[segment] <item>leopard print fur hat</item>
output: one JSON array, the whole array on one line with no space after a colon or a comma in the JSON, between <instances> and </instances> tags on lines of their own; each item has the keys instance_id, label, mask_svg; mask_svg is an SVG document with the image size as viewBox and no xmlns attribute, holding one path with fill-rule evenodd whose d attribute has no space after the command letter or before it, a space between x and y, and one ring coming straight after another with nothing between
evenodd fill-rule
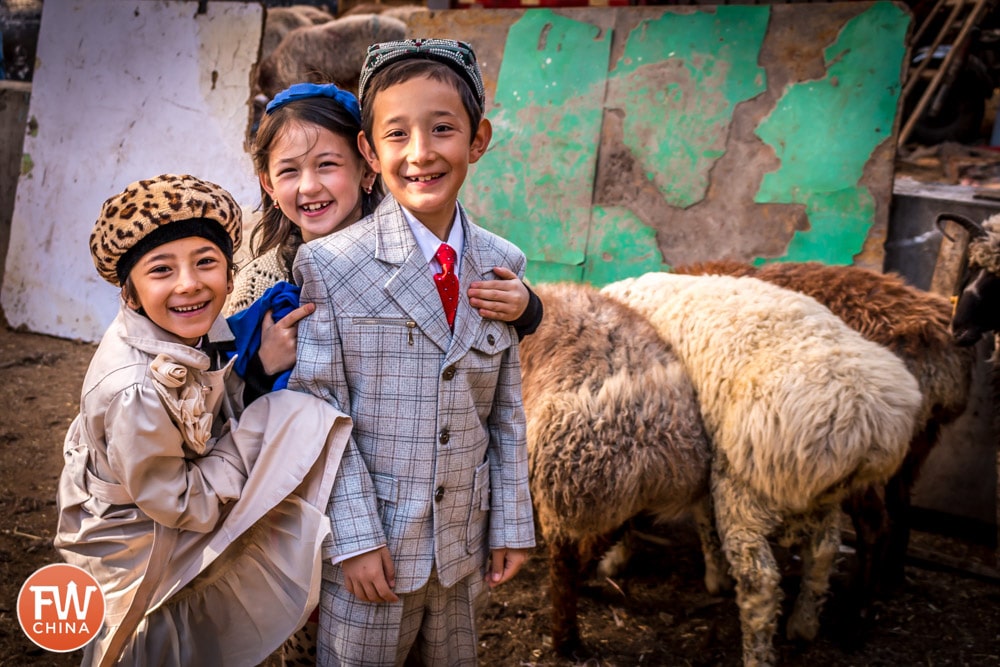
<instances>
[{"instance_id":1,"label":"leopard print fur hat","mask_svg":"<svg viewBox=\"0 0 1000 667\"><path fill-rule=\"evenodd\" d=\"M165 174L129 184L122 192L106 200L91 234L90 247L94 264L102 278L119 287L124 283L136 262L151 249L168 242L190 236L203 237L219 246L230 260L242 242L242 211L232 195L216 184L188 175Z\"/></svg>"}]
</instances>

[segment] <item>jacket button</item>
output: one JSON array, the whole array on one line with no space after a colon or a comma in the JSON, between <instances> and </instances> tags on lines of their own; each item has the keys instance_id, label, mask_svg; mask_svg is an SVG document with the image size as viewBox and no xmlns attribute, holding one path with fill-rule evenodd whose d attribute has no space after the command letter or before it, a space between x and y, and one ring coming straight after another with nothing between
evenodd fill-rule
<instances>
[{"instance_id":1,"label":"jacket button","mask_svg":"<svg viewBox=\"0 0 1000 667\"><path fill-rule=\"evenodd\" d=\"M488 334L487 339L488 344L493 345L495 344L495 338L492 334Z\"/></svg>"},{"instance_id":2,"label":"jacket button","mask_svg":"<svg viewBox=\"0 0 1000 667\"><path fill-rule=\"evenodd\" d=\"M435 492L434 497L435 502L440 502L443 498L445 494L444 486L438 486Z\"/></svg>"},{"instance_id":3,"label":"jacket button","mask_svg":"<svg viewBox=\"0 0 1000 667\"><path fill-rule=\"evenodd\" d=\"M446 430L440 433L439 438L439 442L442 444L447 444L450 439L450 433Z\"/></svg>"},{"instance_id":4,"label":"jacket button","mask_svg":"<svg viewBox=\"0 0 1000 667\"><path fill-rule=\"evenodd\" d=\"M455 374L456 374L456 370L454 366L448 366L443 372L442 376L444 380L448 381L454 378Z\"/></svg>"}]
</instances>

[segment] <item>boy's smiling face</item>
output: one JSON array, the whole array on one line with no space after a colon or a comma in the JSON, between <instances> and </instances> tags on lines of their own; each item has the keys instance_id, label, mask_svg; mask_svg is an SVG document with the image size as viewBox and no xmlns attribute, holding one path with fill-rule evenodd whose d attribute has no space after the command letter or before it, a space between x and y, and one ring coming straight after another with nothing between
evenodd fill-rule
<instances>
[{"instance_id":1,"label":"boy's smiling face","mask_svg":"<svg viewBox=\"0 0 1000 667\"><path fill-rule=\"evenodd\" d=\"M491 137L491 126L485 118L473 129L458 91L448 83L428 77L418 77L401 82L378 92L373 99L372 149L363 135L359 137L359 146L374 170L382 175L383 182L397 201L440 238L446 237L454 216L459 191L466 178L469 164L476 162L484 153Z\"/></svg>"}]
</instances>

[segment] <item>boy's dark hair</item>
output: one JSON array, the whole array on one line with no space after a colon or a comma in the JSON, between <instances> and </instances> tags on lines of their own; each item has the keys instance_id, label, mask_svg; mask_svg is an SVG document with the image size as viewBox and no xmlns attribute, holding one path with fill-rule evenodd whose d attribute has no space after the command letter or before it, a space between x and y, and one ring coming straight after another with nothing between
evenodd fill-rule
<instances>
[{"instance_id":1,"label":"boy's dark hair","mask_svg":"<svg viewBox=\"0 0 1000 667\"><path fill-rule=\"evenodd\" d=\"M475 94L467 82L451 67L438 61L420 58L413 58L391 63L373 75L365 90L364 102L361 108L362 128L369 146L374 150L373 135L373 106L378 93L390 87L415 78L425 77L450 85L458 92L470 120L473 137L484 114Z\"/></svg>"},{"instance_id":2,"label":"boy's dark hair","mask_svg":"<svg viewBox=\"0 0 1000 667\"><path fill-rule=\"evenodd\" d=\"M310 124L321 127L344 138L354 150L359 160L366 161L357 148L357 136L360 128L356 120L342 105L324 97L311 97L291 101L263 117L254 139L252 149L252 157L255 170L259 173L266 173L273 144L284 128L295 123ZM290 269L298 248L302 243L301 231L274 204L274 199L261 187L261 219L251 234L251 251L255 257L281 245L281 260ZM376 178L371 193L361 191L362 217L374 212L384 195L380 179Z\"/></svg>"}]
</instances>

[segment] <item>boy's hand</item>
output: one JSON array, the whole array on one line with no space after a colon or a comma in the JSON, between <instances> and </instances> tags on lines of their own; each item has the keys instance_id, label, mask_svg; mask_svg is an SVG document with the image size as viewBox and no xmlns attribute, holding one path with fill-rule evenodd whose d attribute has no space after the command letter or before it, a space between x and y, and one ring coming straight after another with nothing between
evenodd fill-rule
<instances>
[{"instance_id":1,"label":"boy's hand","mask_svg":"<svg viewBox=\"0 0 1000 667\"><path fill-rule=\"evenodd\" d=\"M508 322L512 322L516 320L523 314L529 303L529 291L515 273L504 267L496 267L492 270L501 279L488 281L476 281L470 284L468 291L471 306L478 309L482 317Z\"/></svg>"},{"instance_id":2,"label":"boy's hand","mask_svg":"<svg viewBox=\"0 0 1000 667\"><path fill-rule=\"evenodd\" d=\"M489 569L486 580L490 588L495 588L513 577L527 560L529 553L529 549L511 549L501 548L492 550Z\"/></svg>"},{"instance_id":3,"label":"boy's hand","mask_svg":"<svg viewBox=\"0 0 1000 667\"><path fill-rule=\"evenodd\" d=\"M394 566L387 546L347 559L341 563L347 590L360 600L371 603L382 602L396 602L399 598L392 590L395 584Z\"/></svg>"},{"instance_id":4,"label":"boy's hand","mask_svg":"<svg viewBox=\"0 0 1000 667\"><path fill-rule=\"evenodd\" d=\"M273 320L271 310L266 312L262 323L261 342L258 354L265 373L269 375L275 375L293 367L296 360L297 330L299 321L316 310L314 304L304 304L289 312L277 322Z\"/></svg>"}]
</instances>

